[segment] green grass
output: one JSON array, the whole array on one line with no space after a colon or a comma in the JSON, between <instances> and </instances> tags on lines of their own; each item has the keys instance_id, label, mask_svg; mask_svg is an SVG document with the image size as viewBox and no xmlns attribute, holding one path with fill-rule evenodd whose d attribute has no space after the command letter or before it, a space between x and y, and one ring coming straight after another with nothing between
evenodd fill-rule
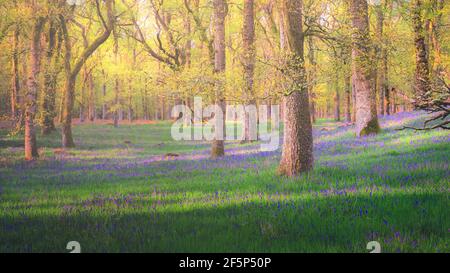
<instances>
[{"instance_id":1,"label":"green grass","mask_svg":"<svg viewBox=\"0 0 450 273\"><path fill-rule=\"evenodd\" d=\"M6 131L0 132L0 252L66 252L65 247L68 241L80 241L83 252L368 252L365 247L369 241L380 241L383 252L449 252L450 219L449 209L449 159L450 149L448 132L440 131L418 133L410 131L397 132L391 129L399 123L422 117L406 115L384 121L382 125L385 129L379 136L356 139L352 131L344 128L328 132L319 132L322 127L337 126L329 121L321 121L317 126L315 136L315 169L312 173L293 179L276 176L276 169L280 156L279 152L263 153L254 150L257 144L241 146L233 142L227 149L247 151L243 154L233 154L223 159L211 160L207 158L209 146L204 142L176 142L170 139L170 124L113 127L105 125L83 125L73 128L78 148L57 156L53 150L59 146L60 137L57 133L39 140L42 155L40 161L28 163L22 161L23 150L20 137L8 137ZM162 161L157 158L169 152L187 155L176 161Z\"/></svg>"}]
</instances>

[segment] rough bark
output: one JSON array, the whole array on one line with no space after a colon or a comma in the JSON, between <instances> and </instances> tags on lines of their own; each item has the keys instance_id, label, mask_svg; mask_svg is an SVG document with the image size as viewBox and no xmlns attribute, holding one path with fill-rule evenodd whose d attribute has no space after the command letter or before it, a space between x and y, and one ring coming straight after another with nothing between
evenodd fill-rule
<instances>
[{"instance_id":1,"label":"rough bark","mask_svg":"<svg viewBox=\"0 0 450 273\"><path fill-rule=\"evenodd\" d=\"M220 79L215 84L215 97L216 103L222 110L225 118L226 116L226 104L224 94L224 84L223 80L226 67L226 58L225 35L225 20L228 10L226 0L213 0L214 16L214 48L215 52L214 65L214 71ZM225 135L225 122L223 122L223 139L218 139L219 135L217 133L215 138L212 142L212 146L211 155L213 158L222 157L225 155L224 141ZM216 127L216 132L218 131Z\"/></svg>"},{"instance_id":2,"label":"rough bark","mask_svg":"<svg viewBox=\"0 0 450 273\"><path fill-rule=\"evenodd\" d=\"M373 89L373 73L370 54L371 42L369 30L368 5L367 0L352 0L350 3L350 12L352 20L352 68L353 82L356 99L356 132L357 136L362 136L379 133L380 129L377 115L376 102L376 93Z\"/></svg>"},{"instance_id":3,"label":"rough bark","mask_svg":"<svg viewBox=\"0 0 450 273\"><path fill-rule=\"evenodd\" d=\"M428 100L430 95L429 92L431 89L429 64L428 53L426 42L425 31L423 24L423 17L422 13L423 9L423 1L419 0L414 0L413 3L412 13L412 17L414 33L414 38L416 57L416 66L414 86L415 95L417 100Z\"/></svg>"},{"instance_id":4,"label":"rough bark","mask_svg":"<svg viewBox=\"0 0 450 273\"><path fill-rule=\"evenodd\" d=\"M313 166L313 148L312 127L309 108L309 101L306 72L304 64L304 38L302 22L302 1L288 0L283 0L281 12L284 14L284 24L286 32L287 69L291 83L288 94L283 98L285 107L284 118L284 141L281 161L279 168L279 174L291 177L312 170Z\"/></svg>"},{"instance_id":5,"label":"rough bark","mask_svg":"<svg viewBox=\"0 0 450 273\"><path fill-rule=\"evenodd\" d=\"M25 160L34 160L39 156L37 147L35 127L34 123L37 109L37 97L39 84L38 81L40 70L40 52L41 48L40 42L41 34L46 18L38 17L33 24L29 57L30 68L28 77L27 86L28 88L26 96L25 117Z\"/></svg>"}]
</instances>

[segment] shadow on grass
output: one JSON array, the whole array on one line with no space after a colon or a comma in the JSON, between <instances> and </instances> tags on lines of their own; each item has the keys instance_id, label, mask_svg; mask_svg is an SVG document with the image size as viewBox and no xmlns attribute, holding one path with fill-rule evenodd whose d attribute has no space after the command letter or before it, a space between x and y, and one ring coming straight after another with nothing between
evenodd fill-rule
<instances>
[{"instance_id":1,"label":"shadow on grass","mask_svg":"<svg viewBox=\"0 0 450 273\"><path fill-rule=\"evenodd\" d=\"M65 245L70 241L75 240L81 242L83 252L366 252L365 247L368 242L374 240L381 242L383 252L446 252L450 250L447 242L449 218L446 212L448 201L445 193L383 194L379 193L372 196L362 195L329 196L321 198L287 198L246 200L242 199L233 204L221 198L211 205L198 204L191 206L176 205L167 207L163 205L131 205L122 208L100 207L83 207L80 203L68 212L54 208L48 212L30 209L19 213L14 216L1 216L0 221L0 252L65 252Z\"/></svg>"}]
</instances>

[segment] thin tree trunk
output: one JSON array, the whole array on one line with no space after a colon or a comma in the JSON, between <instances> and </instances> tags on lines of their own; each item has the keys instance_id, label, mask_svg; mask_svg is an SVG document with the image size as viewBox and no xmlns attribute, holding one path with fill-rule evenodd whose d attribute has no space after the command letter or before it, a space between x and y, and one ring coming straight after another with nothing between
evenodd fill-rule
<instances>
[{"instance_id":1,"label":"thin tree trunk","mask_svg":"<svg viewBox=\"0 0 450 273\"><path fill-rule=\"evenodd\" d=\"M127 112L128 121L131 123L133 120L133 113L132 96L132 87L131 82L132 84L132 80L133 79L129 78L129 86L128 103L128 114Z\"/></svg>"},{"instance_id":2,"label":"thin tree trunk","mask_svg":"<svg viewBox=\"0 0 450 273\"><path fill-rule=\"evenodd\" d=\"M308 36L307 41L308 39L308 46L309 50L308 57L311 68L308 74L309 75L308 80L309 91L310 101L311 115L311 119L313 123L316 123L316 113L315 107L316 109L315 100L316 96L315 93L316 71L316 66L317 66L315 54L314 43L312 36Z\"/></svg>"},{"instance_id":3,"label":"thin tree trunk","mask_svg":"<svg viewBox=\"0 0 450 273\"><path fill-rule=\"evenodd\" d=\"M242 58L244 69L244 92L245 102L246 106L255 105L256 103L254 96L254 81L255 59L255 37L254 0L244 0L244 12L243 37L243 54ZM251 133L250 114L246 111L245 115L244 126L244 142L253 141L257 139L252 139Z\"/></svg>"},{"instance_id":4,"label":"thin tree trunk","mask_svg":"<svg viewBox=\"0 0 450 273\"><path fill-rule=\"evenodd\" d=\"M282 5L282 13L284 14L287 43L287 67L290 69L289 76L292 80L288 95L283 98L285 107L284 120L285 125L284 134L284 142L279 171L280 175L293 176L313 170L313 148L312 127L309 108L309 100L307 84L306 72L304 64L304 41L302 21L302 14L303 8L302 1L288 0L283 0Z\"/></svg>"},{"instance_id":5,"label":"thin tree trunk","mask_svg":"<svg viewBox=\"0 0 450 273\"><path fill-rule=\"evenodd\" d=\"M91 71L88 76L88 80L89 100L89 107L88 109L89 119L91 122L95 121L96 116L95 99L95 83L93 75L93 72Z\"/></svg>"},{"instance_id":6,"label":"thin tree trunk","mask_svg":"<svg viewBox=\"0 0 450 273\"><path fill-rule=\"evenodd\" d=\"M116 77L115 82L115 93L114 106L115 108L113 116L114 122L114 127L117 128L118 128L119 124L119 112L120 102L119 98L120 86L119 88L120 83L118 77Z\"/></svg>"},{"instance_id":7,"label":"thin tree trunk","mask_svg":"<svg viewBox=\"0 0 450 273\"><path fill-rule=\"evenodd\" d=\"M102 95L103 99L102 110L102 120L105 120L107 117L107 112L106 95L106 91L107 87L106 82L106 77L104 69L102 69L103 81L104 81L102 87Z\"/></svg>"},{"instance_id":8,"label":"thin tree trunk","mask_svg":"<svg viewBox=\"0 0 450 273\"><path fill-rule=\"evenodd\" d=\"M225 20L228 10L226 0L213 0L214 16L214 46L215 50L214 67L214 72L221 78L215 84L215 97L216 103L222 111L223 115L223 134L219 134L220 130L219 128L215 128L216 133L215 138L212 142L212 147L211 154L212 158L223 157L225 154L224 142L225 136L225 130L226 104L224 94L225 83L223 82L225 77L224 73L226 68L226 58L225 35Z\"/></svg>"},{"instance_id":9,"label":"thin tree trunk","mask_svg":"<svg viewBox=\"0 0 450 273\"><path fill-rule=\"evenodd\" d=\"M13 33L12 42L13 49L12 56L12 73L11 96L11 117L14 123L18 123L19 109L19 104L18 99L20 92L20 87L19 64L19 30L17 26Z\"/></svg>"},{"instance_id":10,"label":"thin tree trunk","mask_svg":"<svg viewBox=\"0 0 450 273\"><path fill-rule=\"evenodd\" d=\"M86 90L88 78L88 71L86 66L84 66L83 71L83 82L81 90L80 102L79 115L80 122L83 123L85 120L85 113Z\"/></svg>"},{"instance_id":11,"label":"thin tree trunk","mask_svg":"<svg viewBox=\"0 0 450 273\"><path fill-rule=\"evenodd\" d=\"M351 86L352 86L351 90L352 108L352 113L351 117L352 123L356 123L356 92L355 83L352 75L351 80Z\"/></svg>"},{"instance_id":12,"label":"thin tree trunk","mask_svg":"<svg viewBox=\"0 0 450 273\"><path fill-rule=\"evenodd\" d=\"M345 120L347 123L351 123L352 122L351 111L351 78L350 76L346 76L345 79Z\"/></svg>"},{"instance_id":13,"label":"thin tree trunk","mask_svg":"<svg viewBox=\"0 0 450 273\"><path fill-rule=\"evenodd\" d=\"M387 36L383 34L384 48L383 46L382 59L382 68L384 72L385 82L384 89L384 93L385 111L386 115L390 115L392 111L391 106L390 90L389 83L389 73L388 62L389 54L388 50L386 46L387 42ZM394 4L392 0L384 0L384 4L385 8L386 9L388 14L387 17L384 21L384 29L385 31L389 29L392 21L392 12L393 6Z\"/></svg>"},{"instance_id":14,"label":"thin tree trunk","mask_svg":"<svg viewBox=\"0 0 450 273\"><path fill-rule=\"evenodd\" d=\"M184 49L185 53L185 61L184 61L187 68L190 68L191 66L192 45L192 41L191 39L187 39ZM189 14L189 13L185 15L184 21L184 25L187 37L191 35L192 28L191 30L191 20ZM190 0L186 0L188 1Z\"/></svg>"},{"instance_id":15,"label":"thin tree trunk","mask_svg":"<svg viewBox=\"0 0 450 273\"><path fill-rule=\"evenodd\" d=\"M332 107L331 98L327 98L326 105L326 117L327 119L331 117L332 113Z\"/></svg>"},{"instance_id":16,"label":"thin tree trunk","mask_svg":"<svg viewBox=\"0 0 450 273\"><path fill-rule=\"evenodd\" d=\"M340 107L341 99L340 101L339 83L339 75L336 71L336 80L335 87L334 106L334 117L335 121L340 121L341 119Z\"/></svg>"},{"instance_id":17,"label":"thin tree trunk","mask_svg":"<svg viewBox=\"0 0 450 273\"><path fill-rule=\"evenodd\" d=\"M39 156L37 147L36 136L34 121L37 109L37 98L39 82L38 81L40 70L40 39L42 30L45 22L45 18L39 17L34 23L31 35L30 57L29 55L30 63L30 69L28 79L28 88L26 96L25 123L25 160L34 160Z\"/></svg>"},{"instance_id":18,"label":"thin tree trunk","mask_svg":"<svg viewBox=\"0 0 450 273\"><path fill-rule=\"evenodd\" d=\"M376 84L379 101L379 114L384 116L385 112L385 92L387 84L386 81L386 74L385 67L386 61L385 57L387 57L386 51L384 43L384 22L385 18L383 9L384 5L379 4L376 8L376 14L377 20L376 29L377 43L378 41L377 48L377 62L378 64L377 69L377 73Z\"/></svg>"},{"instance_id":19,"label":"thin tree trunk","mask_svg":"<svg viewBox=\"0 0 450 273\"><path fill-rule=\"evenodd\" d=\"M352 37L353 50L352 51L352 63L353 79L356 97L356 132L358 136L362 136L379 133L380 129L378 121L376 105L376 94L373 88L373 73L371 65L370 47L371 43L369 29L368 6L367 0L352 0L350 6L350 12L352 19L353 30Z\"/></svg>"}]
</instances>

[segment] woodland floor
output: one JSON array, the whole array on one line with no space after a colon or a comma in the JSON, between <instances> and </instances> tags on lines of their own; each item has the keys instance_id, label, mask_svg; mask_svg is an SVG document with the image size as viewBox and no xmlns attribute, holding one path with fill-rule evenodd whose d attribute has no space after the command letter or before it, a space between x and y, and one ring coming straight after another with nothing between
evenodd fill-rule
<instances>
[{"instance_id":1,"label":"woodland floor","mask_svg":"<svg viewBox=\"0 0 450 273\"><path fill-rule=\"evenodd\" d=\"M311 173L295 179L282 178L275 174L281 151L260 152L258 143L243 146L236 143L227 143L227 156L222 159L212 160L208 158L209 146L207 142L176 142L170 139L170 123L125 124L116 129L107 123L78 125L73 128L77 148L65 151L58 149L61 137L58 133L38 139L41 157L37 162L29 163L23 161L23 142L21 136L9 137L7 131L0 129L0 252L65 252L68 241L80 241L83 252L367 252L366 246L369 241L380 241L383 252L449 252L450 218L449 208L450 172L450 135L445 131L419 132L394 130L406 124L419 126L424 117L422 113L401 113L382 119L383 133L373 137L355 138L352 127L343 127L331 121L320 121L314 128L316 169ZM166 153L177 153L180 157L167 157Z\"/></svg>"}]
</instances>

